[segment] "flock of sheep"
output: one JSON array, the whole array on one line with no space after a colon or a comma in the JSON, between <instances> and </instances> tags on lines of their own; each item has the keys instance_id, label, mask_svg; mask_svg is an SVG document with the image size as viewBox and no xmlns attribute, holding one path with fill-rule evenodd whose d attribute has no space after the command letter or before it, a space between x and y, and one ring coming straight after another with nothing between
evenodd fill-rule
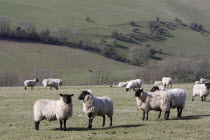
<instances>
[{"instance_id":1,"label":"flock of sheep","mask_svg":"<svg viewBox=\"0 0 210 140\"><path fill-rule=\"evenodd\" d=\"M149 92L144 90L142 87L142 80L138 79L125 82L120 82L117 87L125 87L126 91L130 91L132 88L135 92L135 96L138 108L143 111L143 116L142 120L145 120L145 114L148 121L148 115L150 110L159 111L158 119L161 117L161 112L165 112L164 120L169 120L170 108L174 109L177 108L177 117L181 117L182 111L185 107L185 103L187 94L185 90L177 88L168 90L164 88L171 86L172 89L172 78L168 77L163 77L161 81L156 81L153 88ZM39 125L42 120L47 120L51 121L55 120L59 120L60 124L60 129L66 131L66 121L72 116L73 112L72 98L71 98L74 94L68 95L70 94L59 94L62 98L59 100L39 100L35 102L34 107L34 111L35 129L37 130L39 129ZM110 126L112 126L112 120L114 108L112 99L108 97L95 97L90 89L89 91L84 91L79 95L78 99L83 101L83 110L89 119L88 128L92 128L93 118L97 116L103 116L103 121L102 126L106 125L105 124L105 114L110 118ZM196 81L193 90L193 95L192 102L195 96L200 96L202 101L206 101L206 96L208 96L209 92L210 83L205 79L201 77L200 81ZM62 79L56 79L51 78L47 79L44 79L42 83L45 89L48 86L53 87L57 89L62 83ZM26 80L24 83L25 88L29 87L33 88L39 80L35 79L33 80Z\"/></svg>"}]
</instances>

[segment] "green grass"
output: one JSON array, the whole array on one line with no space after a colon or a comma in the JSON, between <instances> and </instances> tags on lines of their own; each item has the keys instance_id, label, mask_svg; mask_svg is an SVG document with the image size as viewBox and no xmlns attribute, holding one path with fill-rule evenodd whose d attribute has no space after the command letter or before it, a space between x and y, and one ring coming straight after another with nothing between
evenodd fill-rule
<instances>
[{"instance_id":1,"label":"green grass","mask_svg":"<svg viewBox=\"0 0 210 140\"><path fill-rule=\"evenodd\" d=\"M54 139L210 139L209 130L210 113L209 106L209 100L207 96L207 102L201 102L199 97L196 97L194 102L191 101L193 84L175 84L174 87L184 88L188 94L187 96L186 107L183 111L182 118L176 118L176 109L172 109L170 115L170 119L166 121L163 118L157 119L158 112L151 111L149 114L149 121L142 121L142 112L137 109L136 103L133 91L126 93L124 88L118 88L116 87L112 88L104 86L81 86L64 87L58 91L54 90L50 91L49 89L45 90L41 87L35 87L35 90L24 90L23 87L0 88L0 119L0 139ZM49 122L47 121L41 121L39 132L34 130L33 107L34 102L39 99L59 99L59 93L64 93L75 94L73 98L74 110L73 116L67 121L67 125L68 131L64 132L58 131L59 125L58 121ZM82 110L82 102L77 99L82 90L85 90L90 88L96 96L108 96L112 98L114 102L114 114L113 127L109 127L109 118L106 119L106 124L104 128L101 127L102 123L102 117L97 117L93 119L93 129L86 129L87 125L88 119ZM144 90L149 90L153 85L144 85Z\"/></svg>"},{"instance_id":2,"label":"green grass","mask_svg":"<svg viewBox=\"0 0 210 140\"><path fill-rule=\"evenodd\" d=\"M56 73L60 78L64 80L64 85L71 85L86 84L90 75L89 69L93 70L93 71L101 68L105 69L110 72L112 77L114 77L117 81L125 79L130 79L134 75L134 71L139 68L125 63L118 62L111 59L106 58L97 54L81 50L64 47L49 45L29 43L23 43L4 41L0 41L0 63L2 71L11 71L16 72L19 76L24 75L31 74L31 71L38 71L46 73L48 69L51 72ZM32 75L28 77L32 79L34 78Z\"/></svg>"}]
</instances>

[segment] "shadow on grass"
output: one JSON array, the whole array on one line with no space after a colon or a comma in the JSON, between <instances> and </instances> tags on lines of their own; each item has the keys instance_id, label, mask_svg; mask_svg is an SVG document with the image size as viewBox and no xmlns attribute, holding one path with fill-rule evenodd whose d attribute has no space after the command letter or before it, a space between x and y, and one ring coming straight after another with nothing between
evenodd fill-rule
<instances>
[{"instance_id":1,"label":"shadow on grass","mask_svg":"<svg viewBox=\"0 0 210 140\"><path fill-rule=\"evenodd\" d=\"M73 127L67 128L66 132L67 131L87 131L102 130L107 130L117 128L128 128L137 127L144 126L144 124L136 124L134 125L123 125L108 127L94 128L89 129L91 128L79 127ZM55 129L53 129L51 130L60 131L60 129L58 128Z\"/></svg>"},{"instance_id":2,"label":"shadow on grass","mask_svg":"<svg viewBox=\"0 0 210 140\"><path fill-rule=\"evenodd\" d=\"M209 117L210 115L193 115L191 116L184 116L180 118L174 118L169 120L189 120L198 119L202 117Z\"/></svg>"}]
</instances>

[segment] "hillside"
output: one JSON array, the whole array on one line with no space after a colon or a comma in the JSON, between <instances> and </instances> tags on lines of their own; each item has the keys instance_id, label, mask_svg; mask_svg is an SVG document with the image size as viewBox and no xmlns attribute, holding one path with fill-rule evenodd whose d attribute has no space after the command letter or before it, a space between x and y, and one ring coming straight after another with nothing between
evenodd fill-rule
<instances>
[{"instance_id":1,"label":"hillside","mask_svg":"<svg viewBox=\"0 0 210 140\"><path fill-rule=\"evenodd\" d=\"M0 59L1 71L15 71L18 75L22 75L31 74L31 70L33 72L44 74L48 73L52 73L60 77L64 80L65 85L87 84L88 78L90 77L90 73L87 69L94 71L100 68L106 69L107 71L111 72L111 74L116 80L120 80L129 79L133 76L133 71L138 68L124 63L118 62L93 53L76 49L69 48L50 45L37 44L29 43L24 43L4 41L0 41ZM34 77L29 75L28 78L32 78Z\"/></svg>"}]
</instances>

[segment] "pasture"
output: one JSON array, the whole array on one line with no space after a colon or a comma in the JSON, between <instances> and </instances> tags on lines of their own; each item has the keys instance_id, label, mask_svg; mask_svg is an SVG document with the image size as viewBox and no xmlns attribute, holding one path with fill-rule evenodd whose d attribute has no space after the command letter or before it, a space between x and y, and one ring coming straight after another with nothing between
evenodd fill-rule
<instances>
[{"instance_id":1,"label":"pasture","mask_svg":"<svg viewBox=\"0 0 210 140\"><path fill-rule=\"evenodd\" d=\"M177 87L185 89L188 94L187 96L186 107L183 111L182 118L180 119L176 117L176 109L171 109L170 117L168 121L163 120L163 114L160 119L157 120L158 112L151 111L149 114L149 121L142 121L142 111L137 110L137 107L133 91L126 93L124 88L118 88L115 86L111 88L108 86L80 86L62 87L59 91L54 90L50 91L49 88L45 90L41 87L35 87L35 90L24 90L23 87L0 87L0 139L38 139L93 139L169 139L210 139L210 129L209 125L210 119L210 100L207 96L207 102L201 102L199 97L196 97L194 102L191 101L193 84L175 84L173 88ZM75 94L73 97L74 112L72 117L67 122L67 131L59 131L59 122L57 121L50 122L46 121L42 121L40 124L40 130L38 131L34 130L33 109L33 105L36 100L41 99L59 99L59 93L64 93ZM109 120L106 116L106 124L104 128L101 127L102 123L102 117L96 117L93 121L93 129L86 129L87 125L88 119L82 110L82 102L77 99L82 90L91 89L95 96L108 96L112 98L114 102L114 109L113 126L109 128ZM150 90L153 85L143 85L144 90Z\"/></svg>"}]
</instances>

